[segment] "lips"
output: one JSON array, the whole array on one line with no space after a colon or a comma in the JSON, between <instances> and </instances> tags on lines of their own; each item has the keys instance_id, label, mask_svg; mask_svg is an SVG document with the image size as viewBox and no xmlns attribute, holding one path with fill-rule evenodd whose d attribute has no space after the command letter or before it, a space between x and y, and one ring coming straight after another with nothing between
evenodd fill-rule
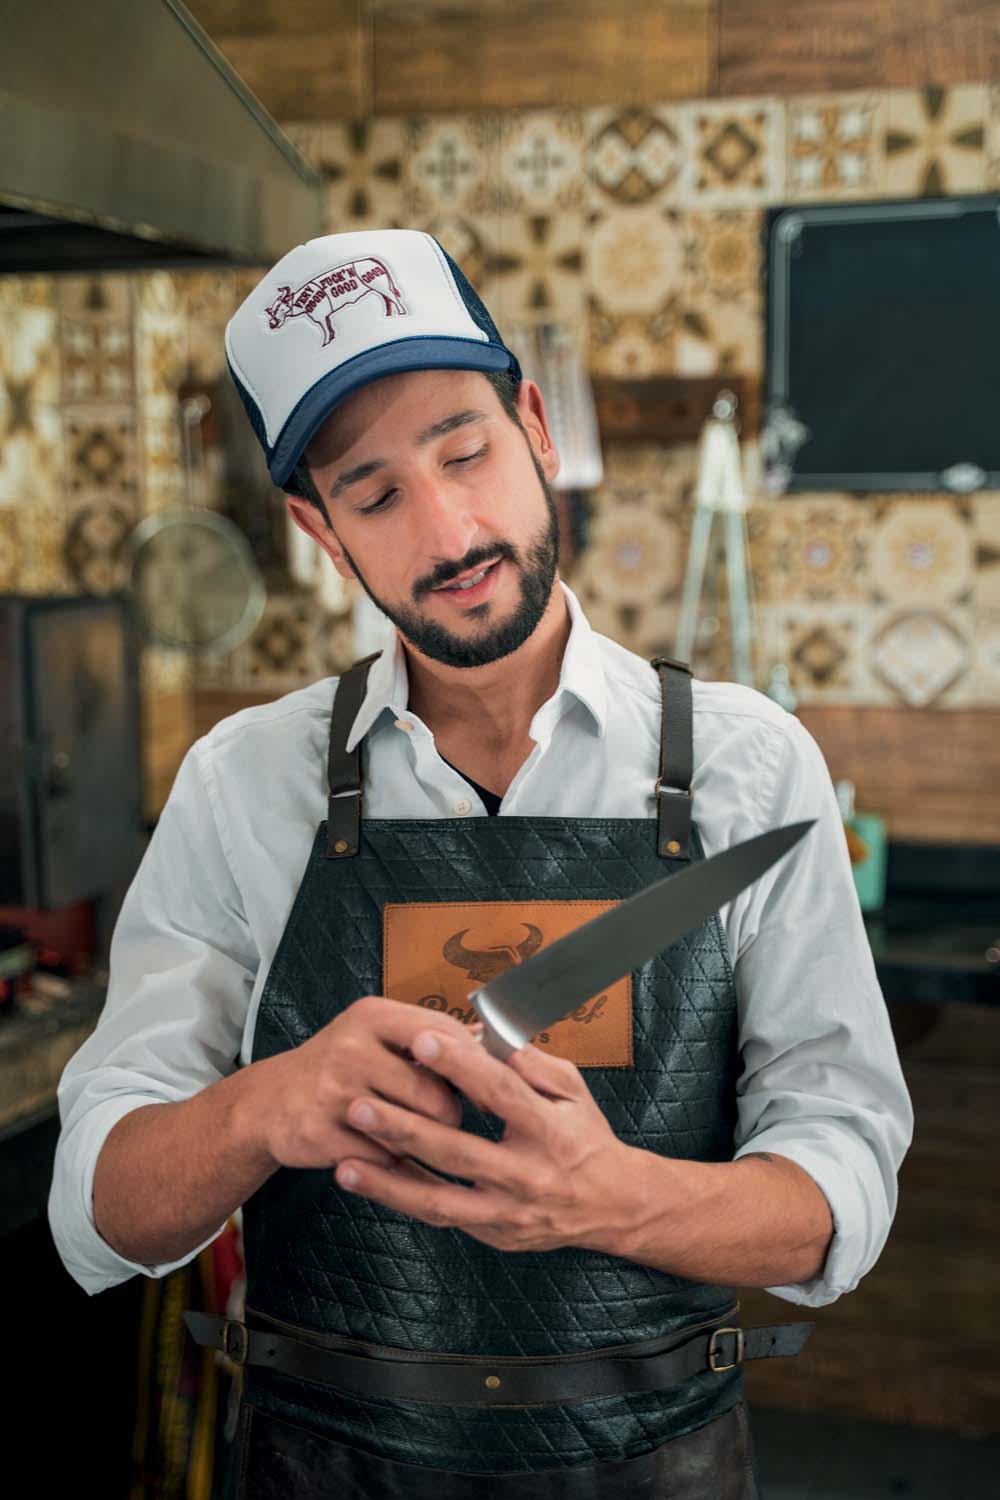
<instances>
[{"instance_id":1,"label":"lips","mask_svg":"<svg viewBox=\"0 0 1000 1500\"><path fill-rule=\"evenodd\" d=\"M460 608L465 607L469 608L483 602L492 595L504 558L498 558L476 569L471 569L445 585L433 590L443 601ZM457 587L464 582L467 587Z\"/></svg>"},{"instance_id":2,"label":"lips","mask_svg":"<svg viewBox=\"0 0 1000 1500\"><path fill-rule=\"evenodd\" d=\"M501 559L497 559L469 570L434 590L436 592L464 592L484 581L486 577L497 565ZM467 585L464 589L458 586ZM477 580L474 585L471 580Z\"/></svg>"}]
</instances>

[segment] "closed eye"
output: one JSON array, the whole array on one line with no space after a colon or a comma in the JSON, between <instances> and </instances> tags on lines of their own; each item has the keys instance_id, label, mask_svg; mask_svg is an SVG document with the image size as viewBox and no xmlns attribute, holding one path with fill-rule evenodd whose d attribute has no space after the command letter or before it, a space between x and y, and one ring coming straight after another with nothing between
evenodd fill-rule
<instances>
[{"instance_id":1,"label":"closed eye","mask_svg":"<svg viewBox=\"0 0 1000 1500\"><path fill-rule=\"evenodd\" d=\"M448 462L452 464L465 464L483 457L487 451L487 446L485 445L474 453L449 460Z\"/></svg>"}]
</instances>

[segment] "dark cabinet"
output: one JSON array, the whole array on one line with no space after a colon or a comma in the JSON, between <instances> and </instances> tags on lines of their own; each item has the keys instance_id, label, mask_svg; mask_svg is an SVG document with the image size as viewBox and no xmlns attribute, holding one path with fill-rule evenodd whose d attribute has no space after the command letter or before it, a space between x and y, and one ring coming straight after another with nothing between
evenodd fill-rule
<instances>
[{"instance_id":1,"label":"dark cabinet","mask_svg":"<svg viewBox=\"0 0 1000 1500\"><path fill-rule=\"evenodd\" d=\"M128 600L123 597L39 598L0 596L0 905L53 909L100 896L135 874L143 846L136 634Z\"/></svg>"}]
</instances>

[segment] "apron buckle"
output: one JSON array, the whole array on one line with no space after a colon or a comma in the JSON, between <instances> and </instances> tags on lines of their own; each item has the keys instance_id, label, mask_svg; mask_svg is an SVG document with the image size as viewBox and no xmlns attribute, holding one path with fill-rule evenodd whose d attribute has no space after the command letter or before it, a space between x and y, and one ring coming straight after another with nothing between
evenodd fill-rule
<instances>
[{"instance_id":1,"label":"apron buckle","mask_svg":"<svg viewBox=\"0 0 1000 1500\"><path fill-rule=\"evenodd\" d=\"M242 1366L246 1364L248 1349L248 1339L246 1326L238 1320L226 1319L222 1331L222 1352L230 1361L238 1366Z\"/></svg>"},{"instance_id":2,"label":"apron buckle","mask_svg":"<svg viewBox=\"0 0 1000 1500\"><path fill-rule=\"evenodd\" d=\"M743 1362L744 1348L744 1333L742 1327L724 1327L713 1330L709 1341L708 1356L709 1368L714 1372L722 1372L730 1370ZM715 1341L723 1334L731 1334L735 1336L734 1360L730 1363L719 1363L721 1356Z\"/></svg>"}]
</instances>

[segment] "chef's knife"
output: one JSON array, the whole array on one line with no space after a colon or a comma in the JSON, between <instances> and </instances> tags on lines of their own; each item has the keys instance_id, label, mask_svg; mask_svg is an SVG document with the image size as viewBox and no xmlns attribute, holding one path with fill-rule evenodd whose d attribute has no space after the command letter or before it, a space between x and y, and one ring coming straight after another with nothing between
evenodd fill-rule
<instances>
[{"instance_id":1,"label":"chef's knife","mask_svg":"<svg viewBox=\"0 0 1000 1500\"><path fill-rule=\"evenodd\" d=\"M503 1062L534 1035L567 1016L581 1004L677 941L761 876L799 841L815 820L806 820L758 835L654 883L556 941L522 963L511 968L468 996L485 1026L480 1039L490 1054Z\"/></svg>"}]
</instances>

